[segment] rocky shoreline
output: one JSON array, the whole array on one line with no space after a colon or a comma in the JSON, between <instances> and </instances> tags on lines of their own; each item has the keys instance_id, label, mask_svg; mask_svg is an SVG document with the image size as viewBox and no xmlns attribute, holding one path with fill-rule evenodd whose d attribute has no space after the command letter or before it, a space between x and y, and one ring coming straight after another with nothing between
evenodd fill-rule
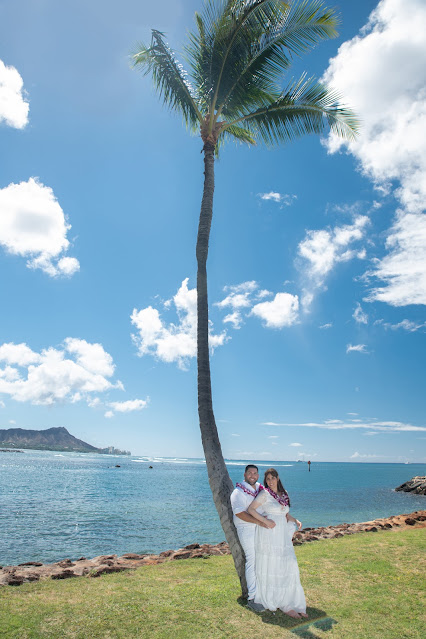
<instances>
[{"instance_id":1,"label":"rocky shoreline","mask_svg":"<svg viewBox=\"0 0 426 639\"><path fill-rule=\"evenodd\" d=\"M417 476L404 483L395 489L395 491L411 492L415 494L419 494L426 495L426 476Z\"/></svg>"},{"instance_id":2,"label":"rocky shoreline","mask_svg":"<svg viewBox=\"0 0 426 639\"><path fill-rule=\"evenodd\" d=\"M82 576L94 578L103 574L136 569L141 566L157 564L172 561L191 558L205 559L214 555L223 555L230 554L229 547L225 541L215 545L194 543L177 550L168 550L156 555L147 555L128 553L121 556L113 555L103 555L90 559L82 557L75 561L64 559L52 564L44 564L40 562L28 562L15 566L0 567L0 585L7 585L16 586L28 582L32 582L47 578L58 579L64 579ZM380 530L400 529L408 526L417 527L426 527L426 509L408 514L398 515L366 522L315 528L306 528L294 535L293 544L297 545L322 539L338 538L347 535L363 532L376 532Z\"/></svg>"}]
</instances>

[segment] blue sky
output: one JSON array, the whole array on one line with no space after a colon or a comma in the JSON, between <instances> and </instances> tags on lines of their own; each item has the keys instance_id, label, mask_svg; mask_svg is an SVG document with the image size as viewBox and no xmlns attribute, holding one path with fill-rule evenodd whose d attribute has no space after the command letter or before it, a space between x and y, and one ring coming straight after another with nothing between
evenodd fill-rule
<instances>
[{"instance_id":1,"label":"blue sky","mask_svg":"<svg viewBox=\"0 0 426 639\"><path fill-rule=\"evenodd\" d=\"M2 310L0 317L0 428L46 428L63 425L74 435L98 446L114 445L140 455L202 457L197 415L195 345L195 244L203 175L200 138L190 136L178 117L161 107L149 80L130 68L129 55L139 41L149 42L151 26L165 32L169 43L179 53L200 3L193 0L146 2L23 0L13 3L0 0L0 275ZM294 65L294 76L305 70L335 86L358 112L364 126L358 141L348 146L330 138L308 137L276 150L226 145L216 166L216 191L208 267L212 339L213 401L224 454L228 458L369 462L426 461L425 381L426 227L425 217L426 125L426 5L422 0L338 1L342 21L339 38L322 45Z\"/></svg>"}]
</instances>

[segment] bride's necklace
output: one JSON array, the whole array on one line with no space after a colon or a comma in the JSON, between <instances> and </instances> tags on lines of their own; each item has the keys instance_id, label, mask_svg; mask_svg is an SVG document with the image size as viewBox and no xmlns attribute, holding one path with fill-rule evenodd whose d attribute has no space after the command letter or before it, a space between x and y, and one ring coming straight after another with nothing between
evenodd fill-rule
<instances>
[{"instance_id":1,"label":"bride's necklace","mask_svg":"<svg viewBox=\"0 0 426 639\"><path fill-rule=\"evenodd\" d=\"M288 495L280 495L276 493L271 489L268 487L264 487L264 491L265 490L276 500L283 506L289 506L289 499Z\"/></svg>"},{"instance_id":2,"label":"bride's necklace","mask_svg":"<svg viewBox=\"0 0 426 639\"><path fill-rule=\"evenodd\" d=\"M251 496L256 497L263 489L263 487L260 483L259 486L256 490L252 491L249 490L244 484L240 483L236 483L236 487L240 489L247 494Z\"/></svg>"}]
</instances>

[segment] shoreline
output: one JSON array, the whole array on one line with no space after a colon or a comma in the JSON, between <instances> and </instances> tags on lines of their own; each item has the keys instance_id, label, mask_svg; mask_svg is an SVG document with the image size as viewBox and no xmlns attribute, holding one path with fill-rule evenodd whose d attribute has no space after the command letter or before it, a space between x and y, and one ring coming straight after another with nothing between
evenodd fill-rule
<instances>
[{"instance_id":1,"label":"shoreline","mask_svg":"<svg viewBox=\"0 0 426 639\"><path fill-rule=\"evenodd\" d=\"M14 566L0 566L0 586L16 586L49 578L56 579L64 579L84 576L93 577L98 577L103 574L133 570L141 566L158 564L170 561L192 558L205 559L211 556L230 554L229 547L225 541L218 544L203 544L193 543L177 550L166 550L157 555L147 554L127 553L119 557L115 555L103 555L90 559L82 557L74 561L70 559L64 559L51 564L44 564L40 562L30 561ZM426 509L410 513L381 518L365 522L314 528L305 528L294 534L293 545L298 546L304 543L326 539L331 539L362 532L375 532L382 530L402 529L410 527L422 528L426 526Z\"/></svg>"}]
</instances>

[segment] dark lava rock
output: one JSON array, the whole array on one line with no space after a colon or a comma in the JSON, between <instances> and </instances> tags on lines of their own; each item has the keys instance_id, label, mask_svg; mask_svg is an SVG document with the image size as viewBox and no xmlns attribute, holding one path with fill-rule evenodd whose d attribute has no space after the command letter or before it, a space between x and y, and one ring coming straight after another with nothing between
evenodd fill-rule
<instances>
[{"instance_id":1,"label":"dark lava rock","mask_svg":"<svg viewBox=\"0 0 426 639\"><path fill-rule=\"evenodd\" d=\"M76 576L73 572L72 570L66 569L59 573L53 574L50 578L57 580L71 578Z\"/></svg>"},{"instance_id":2,"label":"dark lava rock","mask_svg":"<svg viewBox=\"0 0 426 639\"><path fill-rule=\"evenodd\" d=\"M114 573L121 572L129 569L122 566L112 565L101 565L95 569L90 572L89 571L89 576L92 577L98 577L104 574Z\"/></svg>"}]
</instances>

